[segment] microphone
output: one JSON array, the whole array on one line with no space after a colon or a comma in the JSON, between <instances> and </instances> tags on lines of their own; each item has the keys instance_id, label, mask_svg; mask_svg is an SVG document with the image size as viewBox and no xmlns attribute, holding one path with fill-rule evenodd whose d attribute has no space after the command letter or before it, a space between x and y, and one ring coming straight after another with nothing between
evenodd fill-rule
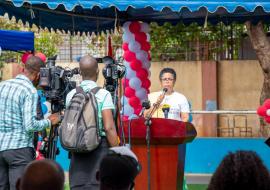
<instances>
[{"instance_id":1,"label":"microphone","mask_svg":"<svg viewBox=\"0 0 270 190\"><path fill-rule=\"evenodd\" d=\"M151 107L150 105L150 101L149 100L145 100L144 102L143 100L142 107L143 107L139 115L140 118L141 116L145 113L143 112Z\"/></svg>"},{"instance_id":2,"label":"microphone","mask_svg":"<svg viewBox=\"0 0 270 190\"><path fill-rule=\"evenodd\" d=\"M158 98L157 101L152 105L159 107L159 106L163 100L165 96L165 95L168 90L167 88L163 88L162 93Z\"/></svg>"},{"instance_id":3,"label":"microphone","mask_svg":"<svg viewBox=\"0 0 270 190\"><path fill-rule=\"evenodd\" d=\"M169 90L167 88L163 88L163 89L162 95L166 95L164 94Z\"/></svg>"},{"instance_id":4,"label":"microphone","mask_svg":"<svg viewBox=\"0 0 270 190\"><path fill-rule=\"evenodd\" d=\"M163 110L164 116L167 120L168 118L168 114L170 109L170 105L166 104L165 103L162 107L162 112Z\"/></svg>"}]
</instances>

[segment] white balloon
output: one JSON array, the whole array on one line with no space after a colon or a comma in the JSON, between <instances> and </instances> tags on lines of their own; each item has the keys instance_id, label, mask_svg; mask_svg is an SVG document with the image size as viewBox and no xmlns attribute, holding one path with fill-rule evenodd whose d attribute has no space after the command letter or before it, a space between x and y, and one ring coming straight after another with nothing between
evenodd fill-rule
<instances>
[{"instance_id":1,"label":"white balloon","mask_svg":"<svg viewBox=\"0 0 270 190\"><path fill-rule=\"evenodd\" d=\"M130 42L129 42L128 46L129 50L135 53L139 52L140 51L141 45L136 41L132 41Z\"/></svg>"},{"instance_id":2,"label":"white balloon","mask_svg":"<svg viewBox=\"0 0 270 190\"><path fill-rule=\"evenodd\" d=\"M127 30L128 29L129 31L129 27L131 23L132 22L128 21L124 23L122 27L124 29L122 30Z\"/></svg>"},{"instance_id":3,"label":"white balloon","mask_svg":"<svg viewBox=\"0 0 270 190\"><path fill-rule=\"evenodd\" d=\"M136 97L138 97L141 101L141 102L147 99L147 91L143 88L140 89L135 92Z\"/></svg>"},{"instance_id":4,"label":"white balloon","mask_svg":"<svg viewBox=\"0 0 270 190\"><path fill-rule=\"evenodd\" d=\"M149 60L145 60L143 63L142 67L148 70L149 70L149 69L151 66L151 64Z\"/></svg>"},{"instance_id":5,"label":"white balloon","mask_svg":"<svg viewBox=\"0 0 270 190\"><path fill-rule=\"evenodd\" d=\"M121 104L122 106L128 103L128 98L126 96L122 96L120 102L121 100Z\"/></svg>"},{"instance_id":6,"label":"white balloon","mask_svg":"<svg viewBox=\"0 0 270 190\"><path fill-rule=\"evenodd\" d=\"M133 114L128 117L129 120L138 118L139 117L135 114Z\"/></svg>"},{"instance_id":7,"label":"white balloon","mask_svg":"<svg viewBox=\"0 0 270 190\"><path fill-rule=\"evenodd\" d=\"M134 89L137 90L141 88L141 84L142 84L140 79L136 77L134 77L130 79L129 82L129 86Z\"/></svg>"},{"instance_id":8,"label":"white balloon","mask_svg":"<svg viewBox=\"0 0 270 190\"><path fill-rule=\"evenodd\" d=\"M150 34L148 33L146 33L147 38L147 42L150 42Z\"/></svg>"},{"instance_id":9,"label":"white balloon","mask_svg":"<svg viewBox=\"0 0 270 190\"><path fill-rule=\"evenodd\" d=\"M130 63L128 61L124 60L123 62L125 67L128 68L130 68Z\"/></svg>"},{"instance_id":10,"label":"white balloon","mask_svg":"<svg viewBox=\"0 0 270 190\"><path fill-rule=\"evenodd\" d=\"M150 31L150 29L149 24L145 23L141 23L141 31L147 33L151 32Z\"/></svg>"},{"instance_id":11,"label":"white balloon","mask_svg":"<svg viewBox=\"0 0 270 190\"><path fill-rule=\"evenodd\" d=\"M128 104L125 104L123 108L123 115L125 115L129 116L133 114L134 113L134 109Z\"/></svg>"},{"instance_id":12,"label":"white balloon","mask_svg":"<svg viewBox=\"0 0 270 190\"><path fill-rule=\"evenodd\" d=\"M134 77L136 77L136 72L130 68L126 68L126 78L130 79Z\"/></svg>"},{"instance_id":13,"label":"white balloon","mask_svg":"<svg viewBox=\"0 0 270 190\"><path fill-rule=\"evenodd\" d=\"M130 43L128 42L134 41L135 37L134 39L134 34L133 34L129 32L125 32L122 37L123 41L123 42Z\"/></svg>"},{"instance_id":14,"label":"white balloon","mask_svg":"<svg viewBox=\"0 0 270 190\"><path fill-rule=\"evenodd\" d=\"M147 59L148 61L148 55L145 51L141 51L137 53L136 54L136 58L140 60L140 61L144 63Z\"/></svg>"}]
</instances>

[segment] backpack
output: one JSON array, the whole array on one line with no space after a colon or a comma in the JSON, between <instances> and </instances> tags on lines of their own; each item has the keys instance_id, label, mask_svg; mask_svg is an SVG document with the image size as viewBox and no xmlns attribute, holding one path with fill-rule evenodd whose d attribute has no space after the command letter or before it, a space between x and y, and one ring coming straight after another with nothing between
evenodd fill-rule
<instances>
[{"instance_id":1,"label":"backpack","mask_svg":"<svg viewBox=\"0 0 270 190\"><path fill-rule=\"evenodd\" d=\"M67 151L81 153L86 152L90 152L98 147L101 141L100 130L99 132L98 106L95 94L99 91L100 87L95 87L89 92L85 93L81 87L76 87L76 92L72 98L69 105L65 111L63 119L59 128L59 136L62 147Z\"/></svg>"}]
</instances>

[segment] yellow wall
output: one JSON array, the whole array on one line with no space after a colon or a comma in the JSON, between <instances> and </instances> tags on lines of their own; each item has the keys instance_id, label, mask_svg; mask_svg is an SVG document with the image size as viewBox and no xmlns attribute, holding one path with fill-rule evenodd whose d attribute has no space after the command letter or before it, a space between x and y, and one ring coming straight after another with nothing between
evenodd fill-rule
<instances>
[{"instance_id":1,"label":"yellow wall","mask_svg":"<svg viewBox=\"0 0 270 190\"><path fill-rule=\"evenodd\" d=\"M221 109L239 109L237 110L250 109L255 110L259 104L259 99L263 81L263 76L258 62L254 60L255 61L220 61L217 65L218 79L217 83L218 89L218 108ZM184 94L191 102L194 110L198 110L202 109L202 88L201 61L195 62L153 62L150 69L151 73L151 86L150 90L155 91L160 90L159 73L162 68L167 67L171 67L175 69L177 74L177 82L174 89ZM102 73L103 64L99 64L100 72L98 81L99 85L104 85L104 79ZM71 68L78 67L78 63L61 63L60 66Z\"/></svg>"},{"instance_id":2,"label":"yellow wall","mask_svg":"<svg viewBox=\"0 0 270 190\"><path fill-rule=\"evenodd\" d=\"M259 99L263 81L263 76L258 62L254 60L255 61L220 61L217 65L217 88L218 99L217 101L218 109L223 110L256 110L259 105ZM202 63L194 61L195 62L153 62L150 69L151 73L151 91L155 91L160 90L159 75L160 70L165 67L171 67L175 69L177 73L177 82L175 88L175 90L185 95L192 104L193 110L202 110L202 74L201 69ZM252 127L254 135L257 137L259 129L259 121L257 115L248 115L247 119L248 121L248 126ZM208 126L202 126L202 119L201 115L193 115L194 123L200 136L202 128ZM14 72L14 66L7 64L4 69L4 79L10 78ZM104 79L102 74L102 70L105 64L99 64L100 71L99 75L98 84L102 87L104 84ZM78 67L78 63L59 63L57 64L65 68L67 67L71 68ZM234 120L233 115L229 115L229 125L232 126ZM220 121L220 123L224 123L224 121Z\"/></svg>"}]
</instances>

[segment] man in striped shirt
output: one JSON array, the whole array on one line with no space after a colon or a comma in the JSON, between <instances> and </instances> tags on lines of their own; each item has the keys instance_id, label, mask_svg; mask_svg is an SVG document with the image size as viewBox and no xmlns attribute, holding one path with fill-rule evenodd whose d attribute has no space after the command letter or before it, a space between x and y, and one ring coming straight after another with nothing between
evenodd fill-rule
<instances>
[{"instance_id":1,"label":"man in striped shirt","mask_svg":"<svg viewBox=\"0 0 270 190\"><path fill-rule=\"evenodd\" d=\"M35 131L39 131L56 124L60 121L59 114L52 114L48 119L36 120L38 95L35 86L38 85L40 68L45 66L41 59L35 56L32 56L27 60L24 72L21 74L17 75L15 79L8 80L0 83L0 190L15 190L16 182L23 172L26 165L30 162L35 159L35 151L33 147L33 135Z\"/></svg>"}]
</instances>

